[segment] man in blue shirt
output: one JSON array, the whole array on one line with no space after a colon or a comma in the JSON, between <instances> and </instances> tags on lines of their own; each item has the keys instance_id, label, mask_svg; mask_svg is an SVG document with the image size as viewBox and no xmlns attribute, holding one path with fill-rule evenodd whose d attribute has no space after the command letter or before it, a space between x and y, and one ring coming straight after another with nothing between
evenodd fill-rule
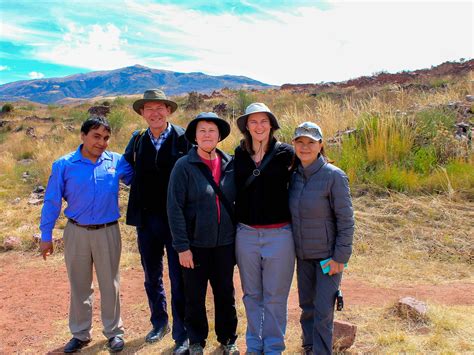
<instances>
[{"instance_id":1,"label":"man in blue shirt","mask_svg":"<svg viewBox=\"0 0 474 355\"><path fill-rule=\"evenodd\" d=\"M181 157L186 154L190 147L184 136L184 129L168 122L169 117L177 108L177 104L167 98L161 90L153 89L145 91L143 98L134 102L133 107L136 113L142 116L148 126L146 130L138 131L133 134L125 151L124 157L134 169L134 176L131 184L126 223L137 227L138 246L145 277L145 287L151 313L150 319L153 328L145 337L146 342L152 343L161 340L170 330L166 299L163 281L163 256L166 249L171 290L171 307L173 319L172 334L175 344L172 354L184 354L188 352L188 337L184 324L184 312L185 302L182 272L178 256L172 245L167 213L167 193L170 175L176 161Z\"/></svg>"},{"instance_id":2,"label":"man in blue shirt","mask_svg":"<svg viewBox=\"0 0 474 355\"><path fill-rule=\"evenodd\" d=\"M40 224L41 236L40 250L44 259L53 252L52 231L61 211L62 198L68 203L64 213L68 220L63 236L64 244L64 255L71 289L69 319L69 327L73 337L65 346L64 352L69 353L78 351L91 341L93 289L92 284L92 268L94 264L101 295L101 316L103 324L103 334L107 337L109 350L113 352L121 351L124 346L123 336L124 330L120 314L119 289L119 266L121 251L121 237L117 220L120 216L118 203L119 183L120 178L128 185L133 177L133 170L120 154L106 151L111 131L109 124L104 117L91 117L82 124L81 131L82 143L75 152L71 152L55 161L52 166L52 172L47 186Z\"/></svg>"}]
</instances>

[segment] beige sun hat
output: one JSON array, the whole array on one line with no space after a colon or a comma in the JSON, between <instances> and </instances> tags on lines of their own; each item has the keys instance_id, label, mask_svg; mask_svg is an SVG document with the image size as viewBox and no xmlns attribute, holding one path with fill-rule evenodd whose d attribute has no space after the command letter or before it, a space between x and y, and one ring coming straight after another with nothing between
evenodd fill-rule
<instances>
[{"instance_id":1,"label":"beige sun hat","mask_svg":"<svg viewBox=\"0 0 474 355\"><path fill-rule=\"evenodd\" d=\"M270 110L264 103L260 103L256 102L258 103L253 103L248 106L245 111L245 114L237 118L237 125L239 129L242 133L245 133L247 120L249 115L256 113L264 112L269 116L272 128L275 130L279 129L280 127L276 118L274 114Z\"/></svg>"}]
</instances>

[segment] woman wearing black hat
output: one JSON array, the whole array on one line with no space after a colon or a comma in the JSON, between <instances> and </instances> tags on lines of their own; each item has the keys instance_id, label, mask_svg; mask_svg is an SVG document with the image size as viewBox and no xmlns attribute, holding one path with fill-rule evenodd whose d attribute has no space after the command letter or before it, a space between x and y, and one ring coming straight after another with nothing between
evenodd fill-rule
<instances>
[{"instance_id":1,"label":"woman wearing black hat","mask_svg":"<svg viewBox=\"0 0 474 355\"><path fill-rule=\"evenodd\" d=\"M245 114L237 118L237 125L245 137L235 151L235 177L238 194L236 202L237 231L236 240L236 253L243 291L243 297L247 318L246 344L248 353L279 354L286 348L284 340L287 320L287 302L294 271L295 253L290 221L291 217L288 205L288 186L290 175L289 169L295 153L290 145L278 142L273 136L273 132L279 128L276 118L264 103L253 103L247 107Z\"/></svg>"},{"instance_id":2,"label":"woman wearing black hat","mask_svg":"<svg viewBox=\"0 0 474 355\"><path fill-rule=\"evenodd\" d=\"M212 112L202 112L189 123L185 134L187 139L196 146L191 149L186 156L178 160L172 172L169 186L167 207L174 248L179 253L179 260L183 270L186 303L185 312L185 324L188 332L190 345L190 354L202 354L208 334L208 323L206 313L205 301L208 280L214 293L215 316L215 329L218 341L222 344L224 354L239 354L235 343L237 322L234 294L233 275L235 260L235 226L233 220L233 204L236 193L234 182L233 162L232 157L216 148L217 143L227 137L230 132L229 124Z\"/></svg>"}]
</instances>

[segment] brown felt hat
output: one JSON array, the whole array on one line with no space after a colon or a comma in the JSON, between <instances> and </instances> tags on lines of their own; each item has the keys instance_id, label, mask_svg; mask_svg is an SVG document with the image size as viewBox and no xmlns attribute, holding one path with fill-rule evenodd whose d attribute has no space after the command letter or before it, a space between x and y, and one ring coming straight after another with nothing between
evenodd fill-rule
<instances>
[{"instance_id":1,"label":"brown felt hat","mask_svg":"<svg viewBox=\"0 0 474 355\"><path fill-rule=\"evenodd\" d=\"M177 103L168 99L163 91L158 89L151 89L144 91L143 98L138 100L133 103L133 107L134 111L141 115L140 111L143 107L146 102L161 102L171 107L171 113L175 112L177 108Z\"/></svg>"}]
</instances>

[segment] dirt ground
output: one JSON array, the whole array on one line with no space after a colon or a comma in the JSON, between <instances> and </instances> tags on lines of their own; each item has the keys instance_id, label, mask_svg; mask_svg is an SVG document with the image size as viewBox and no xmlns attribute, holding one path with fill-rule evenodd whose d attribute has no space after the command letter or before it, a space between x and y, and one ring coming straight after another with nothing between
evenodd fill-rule
<instances>
[{"instance_id":1,"label":"dirt ground","mask_svg":"<svg viewBox=\"0 0 474 355\"><path fill-rule=\"evenodd\" d=\"M67 323L67 316L69 300L69 285L62 256L56 255L44 262L38 255L31 253L8 252L0 254L0 354L23 353L61 353L63 345L70 339ZM349 275L343 281L343 289L345 297L345 307L358 306L382 306L395 302L399 297L409 295L421 300L443 305L474 305L474 284L467 283L453 283L438 285L395 286L388 288L376 288ZM143 274L140 266L132 265L121 272L122 317L126 328L126 353L169 353L173 344L169 335L158 345L148 345L144 343L144 335L150 330L148 307L143 285ZM104 351L105 339L101 334L100 315L99 309L100 297L96 291L94 309L94 339L85 352L94 353ZM239 317L239 348L245 349L244 335L245 329L245 319L241 298L242 293L237 269L235 279L237 306ZM289 329L299 329L298 324L299 311L295 282L290 295L289 308ZM166 286L168 291L168 281L166 276Z\"/></svg>"}]
</instances>

